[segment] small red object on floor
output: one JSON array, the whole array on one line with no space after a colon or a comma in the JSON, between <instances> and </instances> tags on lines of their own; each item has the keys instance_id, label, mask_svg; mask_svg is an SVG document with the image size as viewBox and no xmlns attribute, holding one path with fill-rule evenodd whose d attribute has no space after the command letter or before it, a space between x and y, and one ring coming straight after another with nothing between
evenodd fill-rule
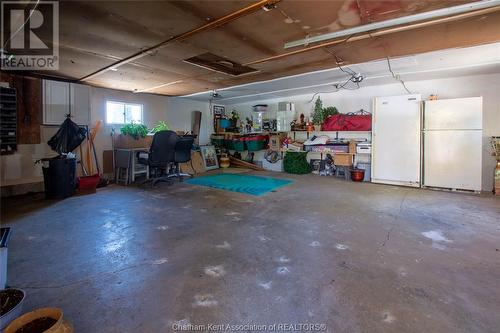
<instances>
[{"instance_id":1,"label":"small red object on floor","mask_svg":"<svg viewBox=\"0 0 500 333\"><path fill-rule=\"evenodd\" d=\"M353 181L362 182L364 178L364 170L362 169L352 169L351 171L350 169L351 179Z\"/></svg>"},{"instance_id":2,"label":"small red object on floor","mask_svg":"<svg viewBox=\"0 0 500 333\"><path fill-rule=\"evenodd\" d=\"M84 194L96 193L96 188L101 179L99 175L97 174L95 175L78 177L78 184L79 193Z\"/></svg>"}]
</instances>

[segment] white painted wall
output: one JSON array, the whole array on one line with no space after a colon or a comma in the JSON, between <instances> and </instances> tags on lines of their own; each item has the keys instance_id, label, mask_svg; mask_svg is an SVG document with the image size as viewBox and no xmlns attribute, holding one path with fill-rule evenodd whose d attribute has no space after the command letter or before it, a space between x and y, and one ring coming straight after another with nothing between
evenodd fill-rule
<instances>
[{"instance_id":1,"label":"white painted wall","mask_svg":"<svg viewBox=\"0 0 500 333\"><path fill-rule=\"evenodd\" d=\"M212 128L211 121L208 121L209 107L207 102L195 101L183 98L168 97L164 96L149 94L140 94L117 90L100 88L93 87L91 91L91 124L95 124L96 120L101 120L105 123L105 114L106 101L110 100L123 102L143 104L143 116L144 124L149 128L153 127L158 121L166 121L170 128L175 131L191 131L191 121L192 111L202 111L202 126L200 136L200 143L204 144L208 143ZM111 134L111 129L115 127L115 134L119 134L121 125L105 125L97 135L95 144L98 156L102 167L102 151L112 149Z\"/></svg>"},{"instance_id":2,"label":"white painted wall","mask_svg":"<svg viewBox=\"0 0 500 333\"><path fill-rule=\"evenodd\" d=\"M201 146L210 143L210 136L213 131L213 120L210 112L209 103L205 102L192 100L186 98L170 97L168 99L166 110L166 118L172 129L177 130L191 131L192 127L192 111L201 111L202 115L199 141Z\"/></svg>"},{"instance_id":3,"label":"white painted wall","mask_svg":"<svg viewBox=\"0 0 500 333\"><path fill-rule=\"evenodd\" d=\"M420 93L424 99L433 93L441 99L482 96L483 100L483 165L482 188L486 191L491 191L493 187L493 171L496 163L489 150L489 136L500 136L500 74L465 76L428 80L408 81L407 86L414 93ZM335 106L343 113L357 111L361 109L372 112L373 97L401 95L406 93L399 83L364 87L357 90L345 90L337 92L320 94L324 106ZM283 101L290 101L295 103L297 117L303 112L307 118L314 106L314 101L308 103L313 94L307 95L298 95L291 97L277 98L266 100L261 100L240 104L225 104L228 110L236 109L244 117L251 114L251 106L255 104L268 104L273 111L277 108L277 103Z\"/></svg>"},{"instance_id":4,"label":"white painted wall","mask_svg":"<svg viewBox=\"0 0 500 333\"><path fill-rule=\"evenodd\" d=\"M115 126L115 133L119 134L120 125L105 125L105 118L106 114L105 107L108 100L143 104L143 116L145 125L151 127L159 121L166 121L172 130L191 131L191 111L197 110L202 112L202 125L200 139L200 144L207 144L212 130L212 123L209 116L209 107L207 102L203 102L180 98L174 98L150 94L137 94L125 91L92 87L90 97L91 112L90 121L91 128L98 120L102 120L104 125L96 136L95 143L97 154L101 168L103 151L112 149L111 132ZM34 161L39 159L56 155L46 143L57 131L58 126L41 126L41 144L31 145L19 145L16 154L0 156L0 184L5 185L14 185L39 182L43 180L41 164L34 165Z\"/></svg>"},{"instance_id":5,"label":"white painted wall","mask_svg":"<svg viewBox=\"0 0 500 333\"><path fill-rule=\"evenodd\" d=\"M119 135L121 125L105 125L106 115L106 101L114 101L139 104L143 104L143 120L145 125L149 128L153 126L159 121L166 121L165 113L168 97L158 95L134 93L130 92L110 89L91 87L91 128L100 119L104 125L96 136L95 145L100 165L102 169L102 160L103 150L112 150L112 143L111 136L112 128L115 128L115 134Z\"/></svg>"}]
</instances>

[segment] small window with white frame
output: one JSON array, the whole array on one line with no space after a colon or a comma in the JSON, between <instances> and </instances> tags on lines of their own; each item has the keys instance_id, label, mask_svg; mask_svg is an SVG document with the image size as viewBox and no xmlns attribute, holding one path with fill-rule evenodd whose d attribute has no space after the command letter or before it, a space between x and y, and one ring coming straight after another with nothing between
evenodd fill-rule
<instances>
[{"instance_id":1,"label":"small window with white frame","mask_svg":"<svg viewBox=\"0 0 500 333\"><path fill-rule=\"evenodd\" d=\"M134 123L143 124L143 104L135 104L127 103L112 101L106 101L106 124L125 124Z\"/></svg>"}]
</instances>

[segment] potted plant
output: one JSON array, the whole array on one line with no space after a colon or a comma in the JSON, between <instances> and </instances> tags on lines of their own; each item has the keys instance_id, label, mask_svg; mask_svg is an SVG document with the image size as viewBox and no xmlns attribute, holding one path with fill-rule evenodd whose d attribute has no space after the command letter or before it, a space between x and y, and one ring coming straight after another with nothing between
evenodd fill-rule
<instances>
[{"instance_id":1,"label":"potted plant","mask_svg":"<svg viewBox=\"0 0 500 333\"><path fill-rule=\"evenodd\" d=\"M322 101L318 95L317 101L316 99L315 105L310 117L314 126L317 131L321 130L321 124L322 126L324 120L323 113L323 105Z\"/></svg>"},{"instance_id":2,"label":"potted plant","mask_svg":"<svg viewBox=\"0 0 500 333\"><path fill-rule=\"evenodd\" d=\"M22 315L13 321L5 328L4 333L29 332L39 332L62 333L74 333L73 325L64 318L62 310L58 308L40 308Z\"/></svg>"},{"instance_id":3,"label":"potted plant","mask_svg":"<svg viewBox=\"0 0 500 333\"><path fill-rule=\"evenodd\" d=\"M152 137L147 135L148 134L148 130L146 126L142 124L131 123L123 125L120 129L121 134L117 136L115 143L115 148L129 149L132 148L142 148L149 147L152 141Z\"/></svg>"},{"instance_id":4,"label":"potted plant","mask_svg":"<svg viewBox=\"0 0 500 333\"><path fill-rule=\"evenodd\" d=\"M0 299L1 303L0 308L0 330L2 330L12 321L21 315L23 303L25 298L25 292L19 289L15 289L5 289L0 291Z\"/></svg>"},{"instance_id":5,"label":"potted plant","mask_svg":"<svg viewBox=\"0 0 500 333\"><path fill-rule=\"evenodd\" d=\"M169 125L164 121L159 121L150 131L149 133L152 134L157 133L155 132L170 130Z\"/></svg>"},{"instance_id":6,"label":"potted plant","mask_svg":"<svg viewBox=\"0 0 500 333\"><path fill-rule=\"evenodd\" d=\"M232 110L230 116L229 120L231 124L230 128L236 128L237 126L238 120L241 118L236 110Z\"/></svg>"},{"instance_id":7,"label":"potted plant","mask_svg":"<svg viewBox=\"0 0 500 333\"><path fill-rule=\"evenodd\" d=\"M323 108L323 122L328 118L331 116L338 114L339 114L339 112L337 108L333 106L331 106Z\"/></svg>"},{"instance_id":8,"label":"potted plant","mask_svg":"<svg viewBox=\"0 0 500 333\"><path fill-rule=\"evenodd\" d=\"M491 137L490 141L491 143L491 147L492 155L496 157L497 164L494 173L494 191L496 195L500 195L500 137Z\"/></svg>"}]
</instances>

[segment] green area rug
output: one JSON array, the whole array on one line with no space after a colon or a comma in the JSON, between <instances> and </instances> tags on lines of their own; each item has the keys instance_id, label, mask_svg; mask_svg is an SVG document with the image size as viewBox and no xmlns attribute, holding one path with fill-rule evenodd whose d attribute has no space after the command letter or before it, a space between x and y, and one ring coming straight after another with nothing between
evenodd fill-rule
<instances>
[{"instance_id":1,"label":"green area rug","mask_svg":"<svg viewBox=\"0 0 500 333\"><path fill-rule=\"evenodd\" d=\"M258 196L260 196L292 183L292 180L274 178L249 175L225 173L194 178L184 181L190 184L204 186L242 193Z\"/></svg>"}]
</instances>

